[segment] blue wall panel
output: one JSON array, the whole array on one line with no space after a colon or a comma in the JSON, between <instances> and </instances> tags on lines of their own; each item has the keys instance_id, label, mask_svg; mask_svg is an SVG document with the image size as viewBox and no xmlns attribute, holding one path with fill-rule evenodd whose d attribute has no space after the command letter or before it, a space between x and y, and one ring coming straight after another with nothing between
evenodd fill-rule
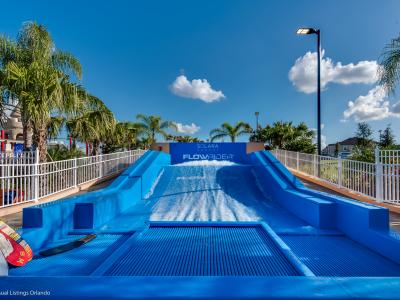
<instances>
[{"instance_id":1,"label":"blue wall panel","mask_svg":"<svg viewBox=\"0 0 400 300\"><path fill-rule=\"evenodd\" d=\"M170 163L169 155L161 152L148 151L136 162L119 176L111 185L104 189L85 194L62 199L49 203L43 204L28 208L23 209L23 228L20 232L31 246L33 250L40 249L49 242L54 241L64 236L74 229L92 229L100 226L133 205L145 195L150 188L160 172L162 167Z\"/></svg>"},{"instance_id":2,"label":"blue wall panel","mask_svg":"<svg viewBox=\"0 0 400 300\"><path fill-rule=\"evenodd\" d=\"M238 163L247 163L248 159L246 152L246 143L171 143L170 146L171 163L174 164L191 161L204 160L219 160L230 161Z\"/></svg>"}]
</instances>

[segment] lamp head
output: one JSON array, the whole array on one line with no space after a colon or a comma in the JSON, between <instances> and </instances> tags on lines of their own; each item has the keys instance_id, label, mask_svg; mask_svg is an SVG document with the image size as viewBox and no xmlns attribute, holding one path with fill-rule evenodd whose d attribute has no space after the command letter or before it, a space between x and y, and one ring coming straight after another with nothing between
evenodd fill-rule
<instances>
[{"instance_id":1,"label":"lamp head","mask_svg":"<svg viewBox=\"0 0 400 300\"><path fill-rule=\"evenodd\" d=\"M313 28L299 28L296 33L300 35L314 34L317 33L317 32L318 31Z\"/></svg>"}]
</instances>

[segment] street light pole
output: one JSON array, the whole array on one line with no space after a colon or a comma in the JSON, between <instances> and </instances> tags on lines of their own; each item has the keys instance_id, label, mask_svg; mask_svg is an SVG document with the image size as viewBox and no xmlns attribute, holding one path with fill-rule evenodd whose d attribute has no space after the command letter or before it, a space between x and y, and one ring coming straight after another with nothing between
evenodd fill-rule
<instances>
[{"instance_id":1,"label":"street light pole","mask_svg":"<svg viewBox=\"0 0 400 300\"><path fill-rule=\"evenodd\" d=\"M259 138L258 135L258 129L259 125L257 124L259 124L258 120L259 114L259 112L255 112L256 120L256 128L255 132L256 136L256 140L258 143L259 139L257 138Z\"/></svg>"},{"instance_id":2,"label":"street light pole","mask_svg":"<svg viewBox=\"0 0 400 300\"><path fill-rule=\"evenodd\" d=\"M320 29L316 30L317 38L317 74L318 72L317 79L317 120L318 125L317 130L317 139L318 155L321 155L322 150L321 139L321 50L320 33Z\"/></svg>"},{"instance_id":3,"label":"street light pole","mask_svg":"<svg viewBox=\"0 0 400 300\"><path fill-rule=\"evenodd\" d=\"M321 155L322 151L321 134L321 34L319 29L307 28L300 28L297 30L297 34L303 35L312 34L316 34L317 36L317 151L318 155Z\"/></svg>"}]
</instances>

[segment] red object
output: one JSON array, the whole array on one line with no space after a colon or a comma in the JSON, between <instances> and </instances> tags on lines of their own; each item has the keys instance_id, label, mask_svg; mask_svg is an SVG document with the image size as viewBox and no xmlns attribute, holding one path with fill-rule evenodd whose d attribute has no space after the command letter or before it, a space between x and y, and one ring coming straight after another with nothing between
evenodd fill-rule
<instances>
[{"instance_id":1,"label":"red object","mask_svg":"<svg viewBox=\"0 0 400 300\"><path fill-rule=\"evenodd\" d=\"M70 151L72 148L73 140L72 139L72 135L70 135L69 139L70 147Z\"/></svg>"},{"instance_id":2,"label":"red object","mask_svg":"<svg viewBox=\"0 0 400 300\"><path fill-rule=\"evenodd\" d=\"M17 266L23 266L32 259L33 255L32 251L28 244L21 237L21 236L5 223L0 220L0 250L3 254L7 262L12 265Z\"/></svg>"},{"instance_id":3,"label":"red object","mask_svg":"<svg viewBox=\"0 0 400 300\"><path fill-rule=\"evenodd\" d=\"M1 152L4 152L5 150L5 142L3 141L1 141ZM1 139L4 140L5 138L5 131L3 130L1 130Z\"/></svg>"}]
</instances>

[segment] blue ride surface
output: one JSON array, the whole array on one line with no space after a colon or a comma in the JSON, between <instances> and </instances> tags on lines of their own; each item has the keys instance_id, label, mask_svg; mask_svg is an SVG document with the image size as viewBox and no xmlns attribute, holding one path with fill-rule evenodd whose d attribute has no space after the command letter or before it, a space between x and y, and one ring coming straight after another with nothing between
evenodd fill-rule
<instances>
[{"instance_id":1,"label":"blue ride surface","mask_svg":"<svg viewBox=\"0 0 400 300\"><path fill-rule=\"evenodd\" d=\"M0 288L12 291L49 291L48 299L83 299L157 298L180 299L192 298L261 299L342 299L353 298L398 299L400 284L400 237L389 229L389 217L387 209L307 189L269 151L246 153L246 145L241 143L203 143L199 144L171 144L171 154L149 151L124 172L105 189L24 209L22 235L34 250L35 258L24 267L11 269L9 276L0 279ZM41 250L61 245L93 232L97 234L96 239L76 249L50 257L42 257L38 254ZM10 294L9 298L28 298L24 296Z\"/></svg>"}]
</instances>

